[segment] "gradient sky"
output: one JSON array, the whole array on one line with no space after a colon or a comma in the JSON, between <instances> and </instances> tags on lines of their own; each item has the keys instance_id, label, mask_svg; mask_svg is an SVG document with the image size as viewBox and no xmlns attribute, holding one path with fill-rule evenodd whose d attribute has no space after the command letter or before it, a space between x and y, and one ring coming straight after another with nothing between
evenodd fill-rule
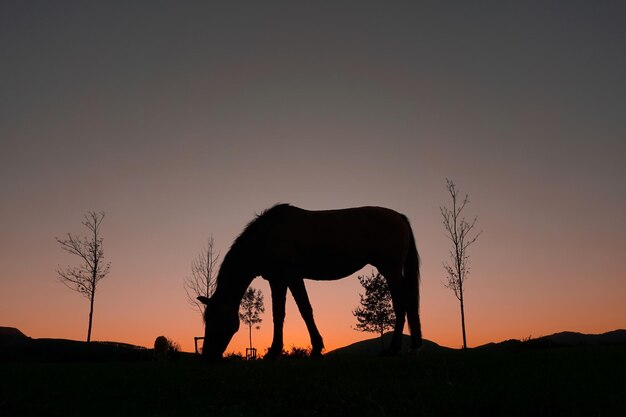
<instances>
[{"instance_id":1,"label":"gradient sky","mask_svg":"<svg viewBox=\"0 0 626 417\"><path fill-rule=\"evenodd\" d=\"M107 212L102 227L106 257L113 266L96 293L93 338L150 346L162 333L191 351L194 337L203 334L202 319L186 302L182 282L191 273L190 264L211 233L222 256L253 215L280 201L315 210L377 204L395 209L410 217L422 260L421 314L424 337L453 348L462 345L458 301L442 284L448 247L438 207L449 203L444 178L453 178L462 193L470 193L468 216L476 215L483 234L471 249L472 272L466 285L466 315L469 346L566 330L594 333L626 327L626 163L626 8L623 2L585 1L541 2L414 2L410 4L314 2L213 4L209 2L50 2L17 1L0 3L0 326L15 326L31 337L86 338L88 301L57 282L55 268L77 261L62 251L54 238L69 232L83 234L82 217L89 209ZM354 276L337 282L307 283L317 322L329 350L371 336L352 330L360 286ZM285 332L285 347L309 345L306 329L289 295ZM270 293L267 283L259 277L251 284L265 293L267 312L253 343L262 351L271 341ZM245 349L247 332L239 331L228 350Z\"/></svg>"}]
</instances>

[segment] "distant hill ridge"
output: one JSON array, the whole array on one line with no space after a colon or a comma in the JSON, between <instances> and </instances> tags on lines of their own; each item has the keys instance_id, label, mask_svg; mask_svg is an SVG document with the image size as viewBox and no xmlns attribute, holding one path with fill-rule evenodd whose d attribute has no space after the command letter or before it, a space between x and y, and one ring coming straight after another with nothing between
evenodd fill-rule
<instances>
[{"instance_id":1,"label":"distant hill ridge","mask_svg":"<svg viewBox=\"0 0 626 417\"><path fill-rule=\"evenodd\" d=\"M626 344L626 330L620 329L600 334L585 334L574 332L567 332L569 331L554 334L543 338L551 341L557 343L569 345L582 344Z\"/></svg>"},{"instance_id":2,"label":"distant hill ridge","mask_svg":"<svg viewBox=\"0 0 626 417\"><path fill-rule=\"evenodd\" d=\"M0 327L0 361L52 361L56 362L77 361L128 360L138 360L152 358L151 351L146 348L118 342L92 342L88 344L82 341L43 338L39 339L33 339L27 336L18 329L10 327Z\"/></svg>"},{"instance_id":3,"label":"distant hill ridge","mask_svg":"<svg viewBox=\"0 0 626 417\"><path fill-rule=\"evenodd\" d=\"M352 356L378 356L384 348L388 348L391 343L393 332L384 333L382 343L379 337L363 340L328 352L324 355L331 356L343 356L347 355ZM441 346L434 342L427 340L423 340L423 350L434 350L449 349L449 348ZM408 353L410 346L410 336L403 333L401 353Z\"/></svg>"},{"instance_id":4,"label":"distant hill ridge","mask_svg":"<svg viewBox=\"0 0 626 417\"><path fill-rule=\"evenodd\" d=\"M626 330L621 329L599 334L585 334L568 331L554 334L524 341L513 339L495 343L493 342L470 349L509 348L534 348L576 346L587 345L626 345ZM335 356L333 355L342 356L346 355L355 356L372 356L380 354L382 347L380 337L373 338L354 343L350 345L330 351L326 355ZM455 350L452 348L438 345L437 343L424 339L424 344L422 349L426 351L442 350ZM402 344L402 352L406 354L410 345L410 337L407 335L403 335ZM389 347L392 336L392 331L383 335L384 346Z\"/></svg>"},{"instance_id":5,"label":"distant hill ridge","mask_svg":"<svg viewBox=\"0 0 626 417\"><path fill-rule=\"evenodd\" d=\"M79 341L60 339L32 339L14 327L0 327L0 361L59 361L106 360L140 360L152 358L152 354L150 349L129 344L116 342L93 342L89 344ZM567 331L524 341L513 339L495 343L490 343L473 348L477 350L502 348L509 349L543 348L587 345L591 346L606 345L626 345L626 330L621 329L599 334L584 334L576 332ZM379 336L348 345L326 353L329 357L338 356L378 356L383 348ZM423 351L438 351L455 350L424 339ZM411 338L407 335L403 335L402 342L402 353L408 352ZM392 332L383 335L384 347L390 347Z\"/></svg>"},{"instance_id":6,"label":"distant hill ridge","mask_svg":"<svg viewBox=\"0 0 626 417\"><path fill-rule=\"evenodd\" d=\"M31 339L28 337L17 328L9 327L0 327L0 346L6 343L10 343L22 341Z\"/></svg>"}]
</instances>

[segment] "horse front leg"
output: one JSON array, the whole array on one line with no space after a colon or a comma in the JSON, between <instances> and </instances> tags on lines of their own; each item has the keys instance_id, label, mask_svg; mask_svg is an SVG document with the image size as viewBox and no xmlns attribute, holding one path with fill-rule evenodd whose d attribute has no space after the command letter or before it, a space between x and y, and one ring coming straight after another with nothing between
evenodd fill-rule
<instances>
[{"instance_id":1,"label":"horse front leg","mask_svg":"<svg viewBox=\"0 0 626 417\"><path fill-rule=\"evenodd\" d=\"M312 348L311 353L311 357L319 357L323 355L321 353L324 347L323 340L316 326L313 316L313 311L308 296L303 279L295 279L289 282L289 288L295 300L301 315L304 320L310 335Z\"/></svg>"},{"instance_id":2,"label":"horse front leg","mask_svg":"<svg viewBox=\"0 0 626 417\"><path fill-rule=\"evenodd\" d=\"M273 321L274 326L273 333L273 340L270 348L264 358L269 359L277 358L282 354L283 346L283 327L285 315L285 310L287 286L284 282L280 281L269 280L271 292Z\"/></svg>"}]
</instances>

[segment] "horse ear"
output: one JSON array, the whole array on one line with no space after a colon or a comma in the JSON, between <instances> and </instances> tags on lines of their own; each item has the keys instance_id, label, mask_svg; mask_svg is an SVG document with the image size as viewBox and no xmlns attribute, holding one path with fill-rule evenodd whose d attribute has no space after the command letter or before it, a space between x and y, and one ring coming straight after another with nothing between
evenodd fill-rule
<instances>
[{"instance_id":1,"label":"horse ear","mask_svg":"<svg viewBox=\"0 0 626 417\"><path fill-rule=\"evenodd\" d=\"M198 300L204 304L207 305L209 304L210 300L208 297L202 296L198 296L197 299Z\"/></svg>"}]
</instances>

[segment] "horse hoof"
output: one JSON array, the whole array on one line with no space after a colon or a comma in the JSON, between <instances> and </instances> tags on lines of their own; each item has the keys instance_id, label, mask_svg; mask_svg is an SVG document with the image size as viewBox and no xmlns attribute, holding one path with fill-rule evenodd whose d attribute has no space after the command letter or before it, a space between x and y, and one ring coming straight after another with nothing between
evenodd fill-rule
<instances>
[{"instance_id":1,"label":"horse hoof","mask_svg":"<svg viewBox=\"0 0 626 417\"><path fill-rule=\"evenodd\" d=\"M313 359L322 359L324 357L321 351L312 351L310 354L310 358Z\"/></svg>"}]
</instances>

